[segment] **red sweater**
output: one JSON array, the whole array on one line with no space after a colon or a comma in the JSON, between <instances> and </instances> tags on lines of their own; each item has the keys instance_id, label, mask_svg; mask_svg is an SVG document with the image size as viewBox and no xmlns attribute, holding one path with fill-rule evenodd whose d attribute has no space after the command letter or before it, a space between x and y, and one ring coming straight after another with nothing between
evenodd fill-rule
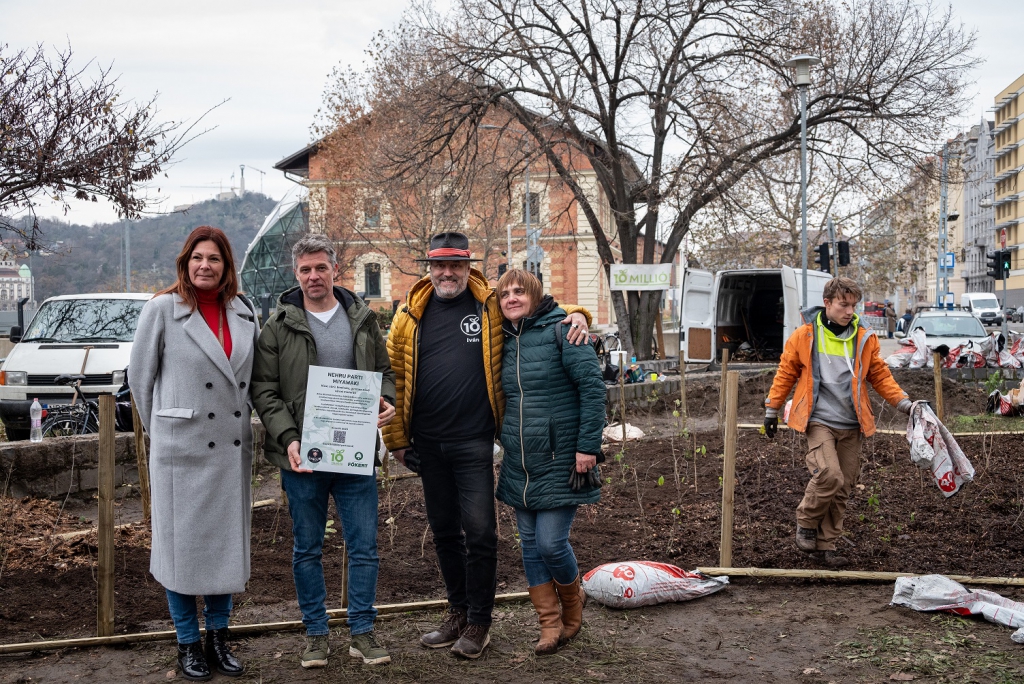
<instances>
[{"instance_id":1,"label":"red sweater","mask_svg":"<svg viewBox=\"0 0 1024 684\"><path fill-rule=\"evenodd\" d=\"M197 289L195 290L199 311L211 329L216 338L218 334L218 325L223 339L223 348L226 355L230 359L232 348L232 342L224 308L220 302L218 292Z\"/></svg>"}]
</instances>

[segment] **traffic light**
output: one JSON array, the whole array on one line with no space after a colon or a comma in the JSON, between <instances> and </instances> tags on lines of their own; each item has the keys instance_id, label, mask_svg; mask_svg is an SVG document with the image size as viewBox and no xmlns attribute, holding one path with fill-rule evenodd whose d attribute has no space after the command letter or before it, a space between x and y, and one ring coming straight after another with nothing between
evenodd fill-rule
<instances>
[{"instance_id":1,"label":"traffic light","mask_svg":"<svg viewBox=\"0 0 1024 684\"><path fill-rule=\"evenodd\" d=\"M1001 250L1001 259L1000 266L1003 279L1008 279L1011 266L1012 250Z\"/></svg>"},{"instance_id":2,"label":"traffic light","mask_svg":"<svg viewBox=\"0 0 1024 684\"><path fill-rule=\"evenodd\" d=\"M829 245L826 243L818 246L816 250L818 253L818 257L814 260L819 266L820 271L831 273L831 258Z\"/></svg>"},{"instance_id":3,"label":"traffic light","mask_svg":"<svg viewBox=\"0 0 1024 684\"><path fill-rule=\"evenodd\" d=\"M997 250L986 253L987 276L991 277L996 280L1003 280L1003 251Z\"/></svg>"},{"instance_id":4,"label":"traffic light","mask_svg":"<svg viewBox=\"0 0 1024 684\"><path fill-rule=\"evenodd\" d=\"M850 263L850 255L849 242L844 240L842 241L838 241L837 246L837 258L839 266L848 266Z\"/></svg>"}]
</instances>

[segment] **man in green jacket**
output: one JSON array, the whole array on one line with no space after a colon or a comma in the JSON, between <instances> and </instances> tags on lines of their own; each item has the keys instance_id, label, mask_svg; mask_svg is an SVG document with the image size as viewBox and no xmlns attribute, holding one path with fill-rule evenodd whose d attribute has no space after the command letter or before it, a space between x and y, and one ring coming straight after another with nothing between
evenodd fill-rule
<instances>
[{"instance_id":1,"label":"man in green jacket","mask_svg":"<svg viewBox=\"0 0 1024 684\"><path fill-rule=\"evenodd\" d=\"M334 245L323 235L308 235L297 242L292 251L293 267L299 286L282 294L275 313L264 325L257 347L252 376L253 402L266 430L264 453L268 460L281 468L282 483L288 499L294 535L293 571L299 605L307 632L307 644L300 663L305 668L326 666L330 650L322 553L329 500L332 495L341 520L349 561L348 584L348 622L352 639L348 653L369 665L390 663L390 654L377 642L373 629L376 612L374 604L379 563L377 549L377 478L359 474L316 472L301 468L300 448L308 372L310 365L380 372L383 376L378 428L395 417L395 378L381 331L371 310L349 290L332 285L339 272Z\"/></svg>"}]
</instances>

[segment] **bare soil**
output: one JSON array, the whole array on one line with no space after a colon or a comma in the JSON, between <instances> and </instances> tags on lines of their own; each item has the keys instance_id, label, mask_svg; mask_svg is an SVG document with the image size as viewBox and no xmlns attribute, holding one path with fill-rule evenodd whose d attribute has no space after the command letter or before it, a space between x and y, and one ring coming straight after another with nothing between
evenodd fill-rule
<instances>
[{"instance_id":1,"label":"bare soil","mask_svg":"<svg viewBox=\"0 0 1024 684\"><path fill-rule=\"evenodd\" d=\"M762 582L739 578L724 592L694 602L617 612L590 604L583 637L554 658L534 658L535 619L528 604L499 605L489 654L473 664L415 646L416 638L439 620L439 613L416 613L381 622L379 629L395 660L388 668L365 669L345 655L343 631L336 632L337 654L326 671L308 672L296 667L301 638L287 633L240 640L236 649L251 667L241 681L434 680L637 681L683 676L688 681L877 682L901 673L922 681L1022 682L1024 674L1007 629L975 621L888 608L892 585L839 585L820 582ZM909 461L905 437L881 434L864 441L864 471L850 503L842 551L853 569L1016 577L1024 544L1024 448L1019 437L965 437L960 442L977 470L976 480L949 500ZM571 538L583 569L606 562L639 559L666 561L687 568L718 565L722 439L716 431L681 434L679 419L654 407L628 416L652 436L609 454L601 503L581 509ZM7 501L0 510L0 530L7 540L0 553L0 643L92 635L95 628L95 537L54 545L52 534L86 524L77 518L55 525L57 508L36 501ZM793 544L794 513L807 479L803 436L783 430L774 441L747 430L741 432L737 462L733 565L787 568L815 567ZM444 598L418 479L403 479L381 489L378 604ZM173 644L162 643L115 649L67 650L58 653L0 657L0 683L28 681L163 681L174 676ZM252 578L246 592L235 597L235 623L299 619L291 573L291 524L286 508L271 507L253 511ZM163 591L148 573L148 532L143 528L128 528L118 536L115 603L118 633L171 628ZM499 593L525 590L511 509L499 504ZM687 385L691 424L714 422L718 403L716 383ZM324 558L332 608L340 603L341 533L328 534ZM771 374L745 380L740 415L758 423ZM948 411L974 411L983 390L959 386L946 393ZM927 398L928 381L898 377L913 398ZM1022 601L1024 592L1002 588L1001 594ZM661 397L661 406L672 407L672 397Z\"/></svg>"}]
</instances>

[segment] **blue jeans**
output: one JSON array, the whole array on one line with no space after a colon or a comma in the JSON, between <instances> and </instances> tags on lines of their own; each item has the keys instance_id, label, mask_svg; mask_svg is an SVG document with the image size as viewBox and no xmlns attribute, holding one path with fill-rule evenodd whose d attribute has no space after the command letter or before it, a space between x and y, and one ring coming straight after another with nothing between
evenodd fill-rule
<instances>
[{"instance_id":1,"label":"blue jeans","mask_svg":"<svg viewBox=\"0 0 1024 684\"><path fill-rule=\"evenodd\" d=\"M494 492L493 438L486 438L457 442L433 442L421 439L414 442L421 461L420 472L428 521L433 534L435 547L450 606L466 610L469 624L490 625L497 580L497 541Z\"/></svg>"},{"instance_id":2,"label":"blue jeans","mask_svg":"<svg viewBox=\"0 0 1024 684\"><path fill-rule=\"evenodd\" d=\"M187 644L198 642L200 638L196 596L181 594L165 588L170 613L175 626L178 644ZM204 607L203 611L206 629L210 631L228 627L232 606L232 597L230 593L221 595L204 595Z\"/></svg>"},{"instance_id":3,"label":"blue jeans","mask_svg":"<svg viewBox=\"0 0 1024 684\"><path fill-rule=\"evenodd\" d=\"M287 497L293 524L293 573L299 605L308 636L325 635L329 633L326 607L327 591L323 572L322 553L330 496L334 498L336 508L341 518L343 535L348 555L348 621L351 635L357 635L372 631L377 612L374 607L379 563L377 547L378 512L377 480L372 476L322 472L300 473L282 470L282 481Z\"/></svg>"},{"instance_id":4,"label":"blue jeans","mask_svg":"<svg viewBox=\"0 0 1024 684\"><path fill-rule=\"evenodd\" d=\"M553 579L559 584L565 585L574 582L579 573L577 561L569 541L569 534L578 506L572 505L553 509L537 510L515 509L518 530L521 543L524 569L530 587L548 583Z\"/></svg>"}]
</instances>

